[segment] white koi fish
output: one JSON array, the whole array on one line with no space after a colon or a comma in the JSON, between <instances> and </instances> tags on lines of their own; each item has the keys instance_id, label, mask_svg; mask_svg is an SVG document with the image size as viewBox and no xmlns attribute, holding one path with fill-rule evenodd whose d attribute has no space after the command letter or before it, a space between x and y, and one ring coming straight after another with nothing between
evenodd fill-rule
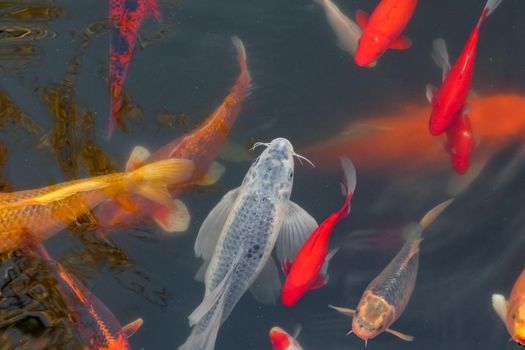
<instances>
[{"instance_id":1,"label":"white koi fish","mask_svg":"<svg viewBox=\"0 0 525 350\"><path fill-rule=\"evenodd\" d=\"M227 193L210 213L201 226L195 245L195 255L204 259L201 274L205 271L205 294L202 302L189 317L190 324L193 328L191 334L179 350L213 350L220 325L226 320L239 300L248 288L252 287L251 291L259 302L273 303L278 298L281 286L277 269L271 255L273 248L277 243L277 256L281 262L287 259L293 259L302 245L317 226L316 222L309 214L296 204L290 201L294 173L293 148L290 142L282 137L272 141L257 159L253 162L240 187Z\"/></svg>"}]
</instances>

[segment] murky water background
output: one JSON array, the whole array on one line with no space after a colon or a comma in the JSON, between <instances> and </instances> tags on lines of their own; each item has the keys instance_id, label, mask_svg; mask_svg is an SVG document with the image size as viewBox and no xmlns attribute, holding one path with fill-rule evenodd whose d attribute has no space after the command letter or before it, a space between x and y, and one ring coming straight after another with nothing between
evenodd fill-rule
<instances>
[{"instance_id":1,"label":"murky water background","mask_svg":"<svg viewBox=\"0 0 525 350\"><path fill-rule=\"evenodd\" d=\"M145 21L124 89L129 97L129 133L117 131L110 143L103 138L109 109L107 83L109 35L103 21L107 14L107 1L38 1L0 4L1 119L2 169L0 174L7 189L26 189L123 167L132 148L139 144L154 150L193 128L220 104L237 75L238 67L229 36L238 35L245 43L254 86L230 138L246 148L253 141L268 141L276 137L287 137L299 150L338 133L349 122L418 99L424 104L424 84L438 84L441 74L429 57L432 39L444 36L454 62L481 10L484 0L421 1L406 34L415 42L410 51L389 51L374 69L360 69L335 44L335 38L320 7L308 1L161 1L162 22ZM523 213L525 166L520 139L493 154L481 174L425 234L416 289L404 314L394 328L415 336L415 341L408 344L386 333L368 343L369 349L516 349L492 308L489 297L494 291L509 294L514 281L524 266ZM338 225L331 244L342 247L330 266L330 283L323 289L311 292L295 307L258 305L247 293L219 332L216 349L269 349L268 330L276 324L290 331L299 323L304 329L299 338L305 349L363 349L363 342L352 336L345 337L351 321L327 308L327 304L355 306L364 288L384 267L401 247L400 230L404 224L417 220L434 205L448 197L446 189L452 170L430 172L425 169L402 175L397 167L381 173L362 172L357 164L358 183L350 217ZM187 317L201 301L204 286L192 279L201 262L193 255L193 245L199 225L225 192L239 185L250 163L221 161L228 170L216 186L196 189L182 196L193 218L186 234L173 238L148 225L115 233L108 244L64 231L45 244L52 256L74 271L123 324L142 316L145 325L130 340L133 349L172 349L182 344L189 333ZM479 96L503 92L525 93L525 4L519 0L505 0L481 30L473 88ZM343 200L339 190L339 173L297 164L292 197L320 221L339 208ZM350 16L358 9L371 10L377 1L338 1L339 7ZM37 6L51 8L49 13L12 16L13 10ZM36 34L12 40L4 28L23 27ZM4 337L13 325L4 311L0 311ZM2 264L2 278L16 259L11 256ZM2 281L4 299L10 287ZM494 124L507 116L494 114ZM45 101L66 111L48 108ZM75 348L71 342L56 348ZM57 318L49 308L45 315Z\"/></svg>"}]
</instances>

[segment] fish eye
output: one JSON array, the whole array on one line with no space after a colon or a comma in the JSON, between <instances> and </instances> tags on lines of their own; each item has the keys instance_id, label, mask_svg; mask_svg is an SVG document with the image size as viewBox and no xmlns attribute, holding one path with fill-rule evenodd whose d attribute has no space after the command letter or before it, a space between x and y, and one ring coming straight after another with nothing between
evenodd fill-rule
<instances>
[{"instance_id":1,"label":"fish eye","mask_svg":"<svg viewBox=\"0 0 525 350\"><path fill-rule=\"evenodd\" d=\"M289 179L291 180L293 177L293 172L292 170L289 174Z\"/></svg>"}]
</instances>

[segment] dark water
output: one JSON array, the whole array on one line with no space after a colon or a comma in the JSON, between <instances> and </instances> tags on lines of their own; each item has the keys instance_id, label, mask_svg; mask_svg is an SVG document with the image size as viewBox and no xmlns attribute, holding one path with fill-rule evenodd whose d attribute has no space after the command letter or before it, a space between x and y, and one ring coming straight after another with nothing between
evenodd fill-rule
<instances>
[{"instance_id":1,"label":"dark water","mask_svg":"<svg viewBox=\"0 0 525 350\"><path fill-rule=\"evenodd\" d=\"M254 84L230 138L239 145L286 136L298 150L337 134L344 126L368 113L384 111L407 100L424 99L424 84L439 81L440 74L429 57L433 38L446 37L452 60L457 57L485 2L480 0L421 1L406 34L415 42L410 51L388 51L375 69L359 69L348 54L336 48L334 35L319 6L307 1L198 0L161 2L162 21L145 20L125 85L129 100L129 133L117 131L110 143L104 137L109 107L107 84L109 32L105 22L107 1L26 1L0 8L0 27L24 27L36 35L10 40L0 37L1 90L7 100L1 104L5 112L0 141L5 154L1 175L4 188L20 190L123 168L131 149L139 143L153 150L192 129L222 101L239 71L230 37L237 34L245 43ZM369 349L514 349L504 326L491 308L490 295L496 291L507 295L525 263L523 248L525 163L521 143L512 141L493 152L482 172L427 232L421 248L421 262L417 285L407 309L393 327L416 338L409 344L386 333L368 343ZM357 163L358 183L350 217L337 226L331 245L342 247L330 266L330 282L326 287L309 293L293 308L257 304L247 293L219 331L216 349L271 349L267 333L276 324L290 331L299 323L304 327L299 339L305 349L348 349L365 347L362 341L353 336L345 337L351 321L327 308L327 304L355 307L364 288L392 258L402 245L401 226L418 219L431 207L449 197L445 189L452 169L433 174L423 169L399 176L396 168L381 172L360 171ZM129 340L133 349L173 349L182 344L190 332L186 318L201 301L204 287L192 279L201 262L194 257L193 244L200 224L225 192L239 185L250 163L222 161L227 171L217 185L188 192L182 196L193 217L188 232L179 237L166 236L150 224L116 233L104 244L63 231L45 244L52 256L74 272L123 324L142 316L145 325ZM505 0L481 30L473 88L478 94L504 92L525 93L525 4L520 0ZM292 199L321 221L342 205L337 172L297 165ZM26 349L36 348L39 336L53 338L44 348L74 348L79 345L67 337L69 324L56 321L55 332L28 329ZM360 8L371 10L378 1L337 1L343 12L353 13ZM37 7L53 8L49 13L31 17L10 16L14 9ZM55 95L68 112L58 119L44 103ZM61 320L59 300L39 311L52 320ZM167 126L156 117L161 111L184 116ZM5 311L0 311L4 337L14 331ZM34 294L29 293L28 303L21 303L14 314L27 315ZM81 152L90 144L87 154L100 153L91 169ZM25 264L30 282L50 286L34 275L35 268ZM16 259L11 255L3 260L2 279ZM494 124L507 116L494 115ZM6 340L0 348L14 348ZM85 125L94 120L93 129Z\"/></svg>"}]
</instances>

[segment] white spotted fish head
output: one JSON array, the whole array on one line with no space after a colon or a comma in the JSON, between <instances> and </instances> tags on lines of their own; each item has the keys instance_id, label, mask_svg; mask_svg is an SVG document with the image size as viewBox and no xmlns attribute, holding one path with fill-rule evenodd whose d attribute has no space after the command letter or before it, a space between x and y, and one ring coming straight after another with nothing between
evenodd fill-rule
<instances>
[{"instance_id":1,"label":"white spotted fish head","mask_svg":"<svg viewBox=\"0 0 525 350\"><path fill-rule=\"evenodd\" d=\"M268 144L259 143L254 146L263 145L267 147L256 160L252 164L243 182L243 187L248 187L271 198L288 200L291 194L293 184L294 168L294 152L292 144L286 138L276 138Z\"/></svg>"}]
</instances>

